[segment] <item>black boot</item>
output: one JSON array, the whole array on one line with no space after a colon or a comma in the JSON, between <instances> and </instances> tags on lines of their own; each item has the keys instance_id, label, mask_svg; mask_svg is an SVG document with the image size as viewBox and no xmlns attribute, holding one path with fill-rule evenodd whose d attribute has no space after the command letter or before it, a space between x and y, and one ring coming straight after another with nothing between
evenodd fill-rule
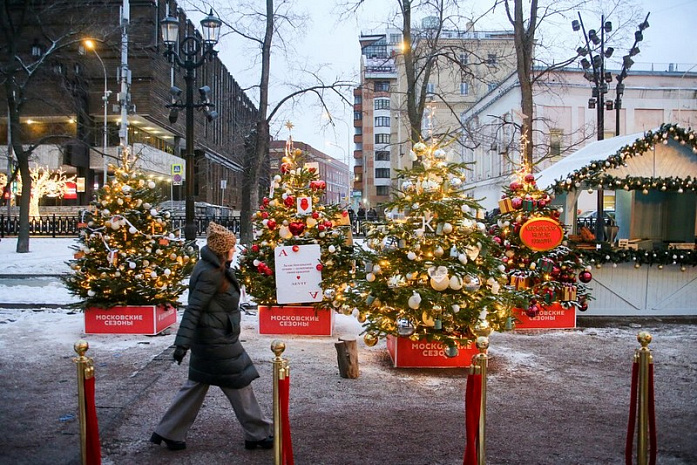
<instances>
[{"instance_id":1,"label":"black boot","mask_svg":"<svg viewBox=\"0 0 697 465\"><path fill-rule=\"evenodd\" d=\"M252 450L258 447L264 449L269 449L273 448L274 444L274 436L269 436L261 440L251 441L245 439L245 449Z\"/></svg>"},{"instance_id":2,"label":"black boot","mask_svg":"<svg viewBox=\"0 0 697 465\"><path fill-rule=\"evenodd\" d=\"M175 441L167 439L154 432L151 437L150 441L155 444L161 444L163 440L166 444L166 445L169 450L181 450L186 449L186 443L183 441Z\"/></svg>"}]
</instances>

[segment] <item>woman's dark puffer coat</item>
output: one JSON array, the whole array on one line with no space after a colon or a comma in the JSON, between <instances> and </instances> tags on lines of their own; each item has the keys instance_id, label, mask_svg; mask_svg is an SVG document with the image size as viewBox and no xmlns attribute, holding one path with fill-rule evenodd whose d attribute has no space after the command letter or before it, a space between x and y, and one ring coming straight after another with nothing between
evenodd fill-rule
<instances>
[{"instance_id":1,"label":"woman's dark puffer coat","mask_svg":"<svg viewBox=\"0 0 697 465\"><path fill-rule=\"evenodd\" d=\"M239 341L241 316L239 306L240 287L231 270L227 267L223 275L219 258L205 245L201 250L201 258L195 266L190 279L188 305L185 311L174 344L191 350L189 379L201 383L238 389L247 386L259 375L250 358ZM226 292L221 292L223 279L227 279L229 284Z\"/></svg>"}]
</instances>

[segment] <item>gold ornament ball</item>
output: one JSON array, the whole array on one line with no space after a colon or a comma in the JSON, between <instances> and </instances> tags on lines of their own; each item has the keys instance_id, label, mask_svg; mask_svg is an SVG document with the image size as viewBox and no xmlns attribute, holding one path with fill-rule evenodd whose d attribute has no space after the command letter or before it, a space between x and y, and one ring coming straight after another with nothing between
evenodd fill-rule
<instances>
[{"instance_id":1,"label":"gold ornament ball","mask_svg":"<svg viewBox=\"0 0 697 465\"><path fill-rule=\"evenodd\" d=\"M378 341L378 339L375 335L371 333L367 333L364 337L364 341L366 345L366 346L371 347L376 345Z\"/></svg>"}]
</instances>

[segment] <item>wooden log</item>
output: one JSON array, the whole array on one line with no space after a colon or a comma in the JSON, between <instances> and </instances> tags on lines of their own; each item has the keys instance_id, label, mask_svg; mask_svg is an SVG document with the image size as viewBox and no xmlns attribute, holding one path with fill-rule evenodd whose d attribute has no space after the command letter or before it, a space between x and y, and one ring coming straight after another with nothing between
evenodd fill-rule
<instances>
[{"instance_id":1,"label":"wooden log","mask_svg":"<svg viewBox=\"0 0 697 465\"><path fill-rule=\"evenodd\" d=\"M337 358L339 371L342 378L355 379L359 377L359 370L357 348L357 343L355 338L339 338L339 342L335 343L335 347L337 352Z\"/></svg>"}]
</instances>

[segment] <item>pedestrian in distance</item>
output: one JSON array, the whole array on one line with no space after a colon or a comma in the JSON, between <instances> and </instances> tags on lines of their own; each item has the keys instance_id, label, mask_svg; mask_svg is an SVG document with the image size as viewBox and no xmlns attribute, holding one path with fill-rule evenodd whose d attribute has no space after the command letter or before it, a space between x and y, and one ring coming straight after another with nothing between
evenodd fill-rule
<instances>
[{"instance_id":1,"label":"pedestrian in distance","mask_svg":"<svg viewBox=\"0 0 697 465\"><path fill-rule=\"evenodd\" d=\"M207 229L207 244L201 249L201 253L190 278L188 303L174 342L175 348L173 358L180 364L189 349L191 353L188 377L149 440L157 445L164 442L169 450L185 450L187 433L196 418L210 386L218 386L227 397L244 431L245 449L269 449L273 448L272 423L263 413L250 383L260 375L240 342L241 318L239 307L240 287L230 266L235 250L236 236L226 228L211 222Z\"/></svg>"}]
</instances>

